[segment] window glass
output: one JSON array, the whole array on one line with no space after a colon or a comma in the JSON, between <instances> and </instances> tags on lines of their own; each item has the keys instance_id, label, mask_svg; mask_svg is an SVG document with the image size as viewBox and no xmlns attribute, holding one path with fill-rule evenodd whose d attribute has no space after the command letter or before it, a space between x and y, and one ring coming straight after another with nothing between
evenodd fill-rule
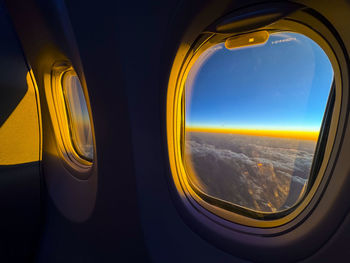
<instances>
[{"instance_id":1,"label":"window glass","mask_svg":"<svg viewBox=\"0 0 350 263\"><path fill-rule=\"evenodd\" d=\"M319 45L309 38L297 33L284 32L271 34L268 40L257 45L228 49L224 43L217 44L203 52L193 65L186 79L184 96L185 104L185 135L183 147L183 158L189 181L194 188L209 196L250 210L269 213L282 211L295 205L305 194L315 153L316 146L333 80L333 70L329 59Z\"/></svg>"},{"instance_id":2,"label":"window glass","mask_svg":"<svg viewBox=\"0 0 350 263\"><path fill-rule=\"evenodd\" d=\"M93 141L92 137L91 124L87 107L85 98L81 84L79 78L73 70L71 70L63 74L62 83L66 104L70 128L71 138L75 149L79 156L87 160L91 161L93 158Z\"/></svg>"}]
</instances>

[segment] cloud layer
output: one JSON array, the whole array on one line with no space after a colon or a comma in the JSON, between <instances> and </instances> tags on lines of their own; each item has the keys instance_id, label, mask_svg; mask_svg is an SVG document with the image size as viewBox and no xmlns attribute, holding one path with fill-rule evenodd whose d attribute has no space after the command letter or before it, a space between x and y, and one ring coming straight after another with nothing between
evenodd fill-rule
<instances>
[{"instance_id":1,"label":"cloud layer","mask_svg":"<svg viewBox=\"0 0 350 263\"><path fill-rule=\"evenodd\" d=\"M208 194L220 199L251 209L263 212L273 212L285 209L295 204L307 183L312 163L315 146L315 142L309 141L300 141L293 139L288 139L213 133L196 133L192 132L186 134L185 161L187 168L197 186Z\"/></svg>"}]
</instances>

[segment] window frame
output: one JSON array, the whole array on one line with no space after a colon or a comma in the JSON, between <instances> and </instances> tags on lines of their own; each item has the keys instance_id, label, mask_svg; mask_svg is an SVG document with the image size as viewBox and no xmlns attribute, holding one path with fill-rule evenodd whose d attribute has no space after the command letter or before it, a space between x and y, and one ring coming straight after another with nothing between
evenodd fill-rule
<instances>
[{"instance_id":1,"label":"window frame","mask_svg":"<svg viewBox=\"0 0 350 263\"><path fill-rule=\"evenodd\" d=\"M315 166L315 161L322 164L317 166L322 166L324 154L320 155L320 149L325 148L325 143L324 139L328 137L328 132L324 134L325 127L330 125L331 118L326 118L333 110L333 106L329 107L334 104L335 83L334 78L331 85L321 126L319 136L317 141L309 177L309 181L305 193L301 199L291 207L285 210L274 212L261 212L245 207L211 196L200 189L193 183L189 174L191 172L186 169L186 165L184 165L187 180L189 185L199 197L206 202L223 209L249 217L262 220L269 220L278 219L286 216L298 207L297 206L305 199L318 176L319 170ZM181 136L185 136L186 111L185 94L185 83L187 78L187 74L192 69L189 66L186 70L186 78L184 79L182 101L183 106L181 114L182 124L181 130L182 130ZM208 47L202 48L207 44L203 42L203 46L196 52L200 52L197 58L195 54L196 59L205 51L220 43L224 43L226 39L236 35L230 35L222 38L222 36L214 41L222 41L217 43L209 43ZM268 31L270 35L273 33L298 33L291 31L282 31L274 29ZM183 157L185 154L184 138L182 140L181 151ZM194 59L191 67L197 60ZM184 157L182 161L184 164Z\"/></svg>"},{"instance_id":2,"label":"window frame","mask_svg":"<svg viewBox=\"0 0 350 263\"><path fill-rule=\"evenodd\" d=\"M57 144L62 161L63 160L66 167L70 172L81 179L87 179L90 173L89 173L95 161L96 154L93 124L88 96L86 89L71 63L68 61L61 61L63 62L58 62L53 65L50 78L51 78L51 85L47 87L46 91L47 99ZM69 108L63 85L63 79L65 74L71 74L68 72L73 72L78 76L85 99L86 104L88 111L93 142L93 157L91 161L81 156L76 148L75 144L72 137L71 124Z\"/></svg>"},{"instance_id":3,"label":"window frame","mask_svg":"<svg viewBox=\"0 0 350 263\"><path fill-rule=\"evenodd\" d=\"M204 214L208 216L214 221L232 227L232 223L238 224L248 227L246 231L250 232L251 227L262 228L275 228L286 224L294 220L303 212L312 209L311 201L320 197L329 178L329 174L325 174L335 142L340 114L340 110L342 98L342 79L338 61L334 52L330 45L320 33L294 18L294 20L284 18L271 25L258 28L254 31L266 30L270 33L281 32L292 32L302 34L316 42L324 51L330 60L334 71L335 101L330 123L330 127L324 149L325 149L319 169L312 185L302 200L295 205L293 210L285 210L288 212L272 213L259 213L255 211L250 211L246 208L241 209L237 206L225 201L220 201L220 207L216 205L217 198L211 199L208 195L193 187L189 181L183 161L183 144L185 120L184 86L189 71L199 56L206 50L212 46L222 42L227 38L234 36L239 34L228 33L222 34L212 32L205 32L201 34L191 46L184 58L182 64L179 68L178 75L172 86L169 81L168 92L167 134L168 136L168 147L171 169L175 186L182 197L181 199L189 205ZM173 97L169 98L169 91L173 93ZM279 213L278 217L274 216ZM321 140L323 136L319 136Z\"/></svg>"}]
</instances>

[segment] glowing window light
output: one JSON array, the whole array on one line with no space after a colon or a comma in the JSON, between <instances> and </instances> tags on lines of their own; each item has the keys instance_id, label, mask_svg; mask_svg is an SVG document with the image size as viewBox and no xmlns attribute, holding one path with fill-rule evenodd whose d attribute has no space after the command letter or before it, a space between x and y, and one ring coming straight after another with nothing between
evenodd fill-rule
<instances>
[{"instance_id":1,"label":"glowing window light","mask_svg":"<svg viewBox=\"0 0 350 263\"><path fill-rule=\"evenodd\" d=\"M68 118L69 122L71 139L74 147L79 156L91 162L93 158L93 143L91 125L87 106L86 101L80 81L77 75L74 70L68 70L62 77L62 86L65 99Z\"/></svg>"}]
</instances>

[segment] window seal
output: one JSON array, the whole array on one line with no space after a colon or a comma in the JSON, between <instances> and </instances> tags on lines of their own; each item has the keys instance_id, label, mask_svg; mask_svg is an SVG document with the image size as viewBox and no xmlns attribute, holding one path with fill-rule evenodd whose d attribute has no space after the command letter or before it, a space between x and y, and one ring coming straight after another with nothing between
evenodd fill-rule
<instances>
[{"instance_id":1,"label":"window seal","mask_svg":"<svg viewBox=\"0 0 350 263\"><path fill-rule=\"evenodd\" d=\"M94 163L94 160L88 160L80 155L78 150L76 148L75 143L72 137L73 132L70 130L72 129L70 111L63 86L63 76L68 72L74 71L73 67L69 61L59 61L53 65L51 73L51 87L46 87L47 99L49 108L57 144L61 157L67 169L68 169L78 177L83 179L90 174L89 173ZM89 111L90 125L92 130L94 155L95 157L95 146L93 132L93 125L90 113ZM88 99L84 93L85 100L88 107Z\"/></svg>"}]
</instances>

